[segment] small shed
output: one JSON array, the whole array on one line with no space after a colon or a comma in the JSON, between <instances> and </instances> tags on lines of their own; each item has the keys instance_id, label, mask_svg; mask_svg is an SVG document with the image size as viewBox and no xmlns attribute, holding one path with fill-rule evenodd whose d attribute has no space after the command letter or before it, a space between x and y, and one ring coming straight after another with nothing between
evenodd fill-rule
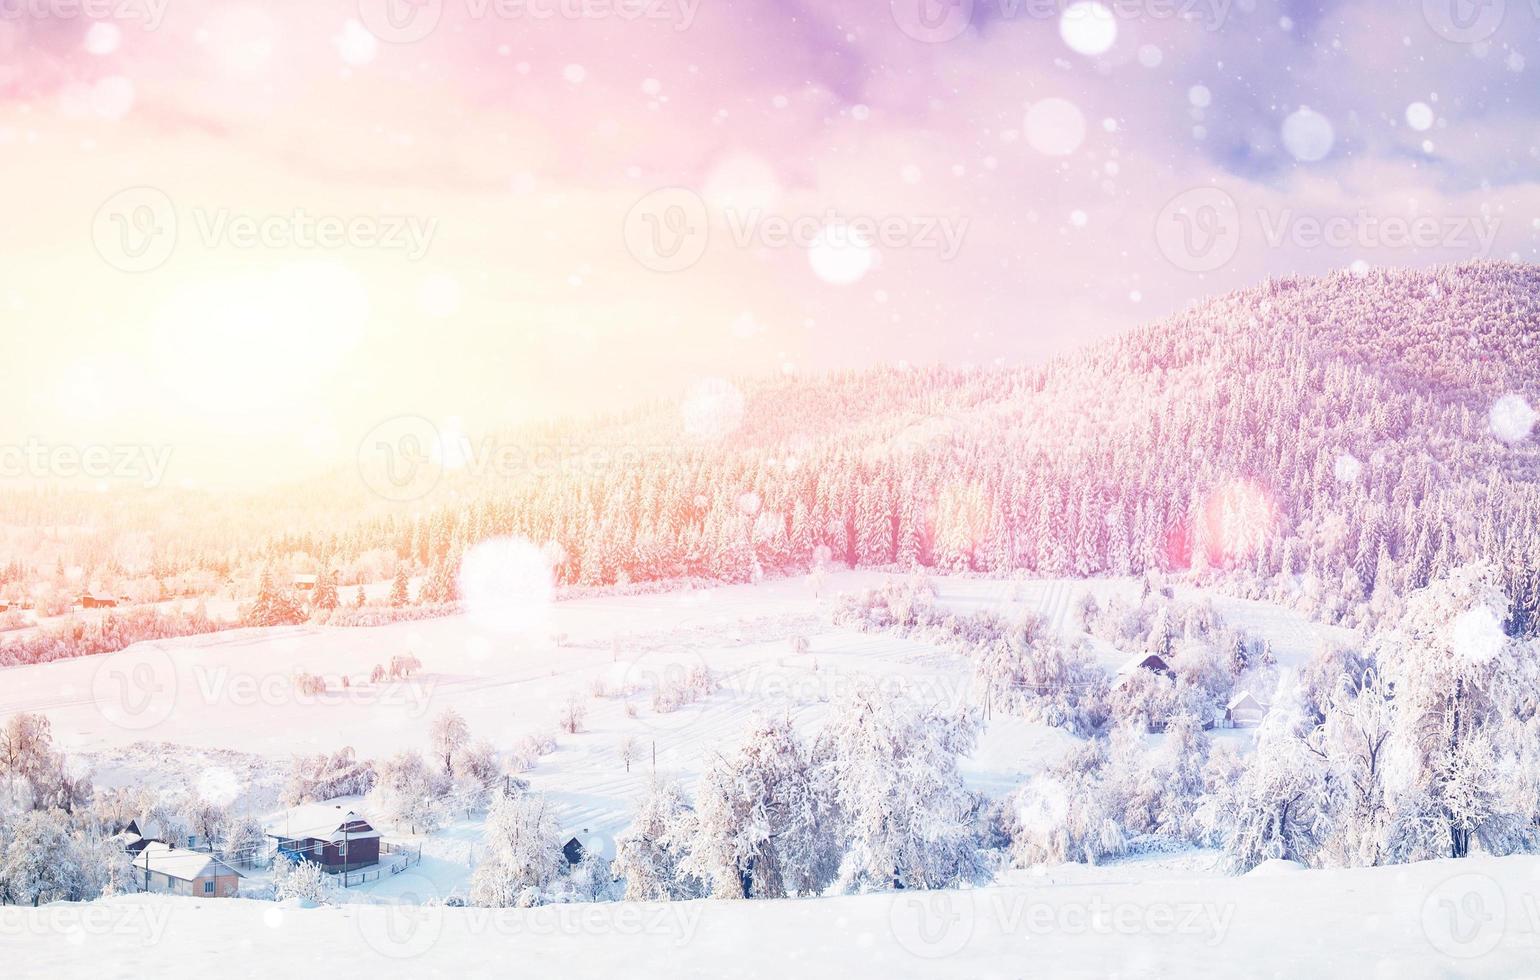
<instances>
[{"instance_id":1,"label":"small shed","mask_svg":"<svg viewBox=\"0 0 1540 980\"><path fill-rule=\"evenodd\" d=\"M297 591L304 592L314 591L318 582L318 575L312 574L300 574L292 576L291 587Z\"/></svg>"},{"instance_id":2,"label":"small shed","mask_svg":"<svg viewBox=\"0 0 1540 980\"><path fill-rule=\"evenodd\" d=\"M80 606L85 609L102 608L115 608L118 604L118 599L108 596L87 593L80 597L79 602Z\"/></svg>"},{"instance_id":3,"label":"small shed","mask_svg":"<svg viewBox=\"0 0 1540 980\"><path fill-rule=\"evenodd\" d=\"M1225 707L1224 720L1227 727L1234 728L1245 728L1259 725L1268 712L1268 705L1264 704L1249 691L1242 691L1231 699Z\"/></svg>"},{"instance_id":4,"label":"small shed","mask_svg":"<svg viewBox=\"0 0 1540 980\"><path fill-rule=\"evenodd\" d=\"M1113 685L1115 687L1119 686L1129 678L1136 675L1140 670L1174 679L1175 673L1163 657L1155 653L1142 653L1132 657L1118 667Z\"/></svg>"},{"instance_id":5,"label":"small shed","mask_svg":"<svg viewBox=\"0 0 1540 980\"><path fill-rule=\"evenodd\" d=\"M615 855L613 838L609 834L602 832L591 832L590 828L572 824L561 824L558 839L566 841L562 846L562 855L567 864L574 866L590 857L607 860L613 859Z\"/></svg>"},{"instance_id":6,"label":"small shed","mask_svg":"<svg viewBox=\"0 0 1540 980\"><path fill-rule=\"evenodd\" d=\"M126 841L125 848L131 855L137 855L152 843L167 843L164 832L157 823L148 818L139 818L128 823L123 832Z\"/></svg>"},{"instance_id":7,"label":"small shed","mask_svg":"<svg viewBox=\"0 0 1540 980\"><path fill-rule=\"evenodd\" d=\"M279 850L297 859L313 861L330 873L340 873L377 865L379 861L381 835L361 815L340 805L312 804L293 808L266 825L265 832L268 837L274 839Z\"/></svg>"},{"instance_id":8,"label":"small shed","mask_svg":"<svg viewBox=\"0 0 1540 980\"><path fill-rule=\"evenodd\" d=\"M198 897L233 897L238 894L240 873L212 855L199 851L174 847L157 841L149 841L133 858L135 877L144 891Z\"/></svg>"}]
</instances>

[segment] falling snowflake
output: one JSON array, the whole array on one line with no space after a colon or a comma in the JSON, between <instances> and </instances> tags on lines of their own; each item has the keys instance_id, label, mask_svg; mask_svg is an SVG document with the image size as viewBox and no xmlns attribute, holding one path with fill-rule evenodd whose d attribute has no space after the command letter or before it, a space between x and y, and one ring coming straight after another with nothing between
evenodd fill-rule
<instances>
[{"instance_id":1,"label":"falling snowflake","mask_svg":"<svg viewBox=\"0 0 1540 980\"><path fill-rule=\"evenodd\" d=\"M1339 481L1348 484L1356 482L1361 474L1362 466L1359 460L1349 453L1343 452L1338 455L1334 463L1334 474Z\"/></svg>"},{"instance_id":2,"label":"falling snowflake","mask_svg":"<svg viewBox=\"0 0 1540 980\"><path fill-rule=\"evenodd\" d=\"M1050 777L1040 775L1033 778L1018 798L1016 815L1021 826L1028 829L1038 836L1047 836L1062 827L1069 811L1069 795L1062 783Z\"/></svg>"},{"instance_id":3,"label":"falling snowflake","mask_svg":"<svg viewBox=\"0 0 1540 980\"><path fill-rule=\"evenodd\" d=\"M1281 133L1284 146L1294 158L1302 162L1315 162L1323 159L1330 153L1335 141L1335 134L1331 122L1324 116L1306 107L1302 107L1284 119Z\"/></svg>"},{"instance_id":4,"label":"falling snowflake","mask_svg":"<svg viewBox=\"0 0 1540 980\"><path fill-rule=\"evenodd\" d=\"M1040 153L1050 156L1066 156L1075 152L1084 140L1087 128L1085 118L1078 106L1067 100L1055 97L1041 100L1033 104L1026 113L1023 126L1028 143Z\"/></svg>"},{"instance_id":5,"label":"falling snowflake","mask_svg":"<svg viewBox=\"0 0 1540 980\"><path fill-rule=\"evenodd\" d=\"M133 106L136 98L134 85L130 80L122 76L110 76L100 80L92 87L90 99L91 105L97 115L110 120L119 120L126 116Z\"/></svg>"},{"instance_id":6,"label":"falling snowflake","mask_svg":"<svg viewBox=\"0 0 1540 980\"><path fill-rule=\"evenodd\" d=\"M479 543L465 554L458 577L459 587L468 617L479 627L503 636L541 636L548 630L554 599L554 576L546 555L538 546L523 538L494 538Z\"/></svg>"},{"instance_id":7,"label":"falling snowflake","mask_svg":"<svg viewBox=\"0 0 1540 980\"><path fill-rule=\"evenodd\" d=\"M341 59L349 66L360 67L373 61L378 54L378 38L357 20L348 20L335 40Z\"/></svg>"},{"instance_id":8,"label":"falling snowflake","mask_svg":"<svg viewBox=\"0 0 1540 980\"><path fill-rule=\"evenodd\" d=\"M219 806L228 807L236 800L241 790L240 781L234 772L227 768L218 766L211 766L204 769L200 774L197 781L197 793L203 801Z\"/></svg>"},{"instance_id":9,"label":"falling snowflake","mask_svg":"<svg viewBox=\"0 0 1540 980\"><path fill-rule=\"evenodd\" d=\"M1117 35L1117 21L1110 10L1101 3L1094 0L1079 0L1066 6L1060 17L1059 26L1061 37L1069 48L1079 54L1090 56L1103 54L1113 48Z\"/></svg>"},{"instance_id":10,"label":"falling snowflake","mask_svg":"<svg viewBox=\"0 0 1540 980\"><path fill-rule=\"evenodd\" d=\"M1539 415L1535 411L1523 397L1517 394L1511 394L1501 397L1492 407L1489 414L1490 431L1500 441L1509 445L1514 445L1528 438Z\"/></svg>"},{"instance_id":11,"label":"falling snowflake","mask_svg":"<svg viewBox=\"0 0 1540 980\"><path fill-rule=\"evenodd\" d=\"M1488 663L1500 653L1507 642L1507 638L1499 621L1491 609L1483 606L1471 610L1458 617L1450 626L1450 645L1456 655L1469 663L1478 665Z\"/></svg>"},{"instance_id":12,"label":"falling snowflake","mask_svg":"<svg viewBox=\"0 0 1540 980\"><path fill-rule=\"evenodd\" d=\"M428 316L439 319L446 318L455 314L460 309L461 293L459 284L453 277L442 274L435 274L426 278L419 286L417 294L417 304L419 309Z\"/></svg>"},{"instance_id":13,"label":"falling snowflake","mask_svg":"<svg viewBox=\"0 0 1540 980\"><path fill-rule=\"evenodd\" d=\"M1408 105L1405 111L1405 117L1409 126L1416 131L1424 131L1432 127L1435 118L1433 110L1428 104L1418 101Z\"/></svg>"},{"instance_id":14,"label":"falling snowflake","mask_svg":"<svg viewBox=\"0 0 1540 980\"><path fill-rule=\"evenodd\" d=\"M703 441L718 441L725 438L740 427L744 418L745 404L742 392L729 382L719 379L708 379L694 385L686 395L681 406L685 432L692 438Z\"/></svg>"},{"instance_id":15,"label":"falling snowflake","mask_svg":"<svg viewBox=\"0 0 1540 980\"><path fill-rule=\"evenodd\" d=\"M847 225L831 224L821 229L808 248L809 262L815 275L825 282L836 285L850 285L862 279L875 263L876 255L872 244L862 232Z\"/></svg>"},{"instance_id":16,"label":"falling snowflake","mask_svg":"<svg viewBox=\"0 0 1540 980\"><path fill-rule=\"evenodd\" d=\"M117 50L121 41L121 30L114 24L104 21L98 21L93 23L87 31L84 38L83 47L86 52L93 55L102 56L110 54Z\"/></svg>"}]
</instances>

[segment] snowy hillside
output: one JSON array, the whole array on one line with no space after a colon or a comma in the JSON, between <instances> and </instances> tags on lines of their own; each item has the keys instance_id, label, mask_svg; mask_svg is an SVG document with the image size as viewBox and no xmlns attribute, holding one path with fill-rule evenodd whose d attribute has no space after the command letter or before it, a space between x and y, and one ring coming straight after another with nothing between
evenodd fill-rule
<instances>
[{"instance_id":1,"label":"snowy hillside","mask_svg":"<svg viewBox=\"0 0 1540 980\"><path fill-rule=\"evenodd\" d=\"M1394 270L1268 281L1037 368L882 369L836 375L703 383L674 400L626 415L495 434L440 428L395 432L403 446L361 459L337 475L232 507L230 498L191 494L176 508L142 509L133 496L0 499L28 529L20 561L2 571L13 591L52 595L93 588L253 598L260 573L333 572L345 605L357 584L400 574L420 582L406 601L430 604L454 598L457 563L475 543L497 536L524 537L547 549L557 583L588 587L694 576L731 582L811 567L821 559L852 565L1078 577L1166 571L1220 579L1230 591L1284 602L1325 620L1361 625L1386 612L1399 597L1473 557L1497 563L1521 633L1539 624L1540 448L1527 438L1540 392L1540 268L1478 262L1423 271ZM395 486L380 471L402 447L432 444L411 481ZM59 654L36 649L9 654L25 661Z\"/></svg>"}]
</instances>

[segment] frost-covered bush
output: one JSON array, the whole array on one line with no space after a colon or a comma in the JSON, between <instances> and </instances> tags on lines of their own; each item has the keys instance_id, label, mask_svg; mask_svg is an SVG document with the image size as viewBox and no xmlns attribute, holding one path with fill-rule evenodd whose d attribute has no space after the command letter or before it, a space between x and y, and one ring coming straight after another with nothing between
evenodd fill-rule
<instances>
[{"instance_id":1,"label":"frost-covered bush","mask_svg":"<svg viewBox=\"0 0 1540 980\"><path fill-rule=\"evenodd\" d=\"M1103 781L1101 771L1106 761L1105 746L1099 739L1079 749L1063 764L1049 769L997 803L994 809L997 826L1009 842L1009 856L1019 868L1046 863L1080 862L1094 864L1125 853L1128 837L1119 819L1117 800Z\"/></svg>"},{"instance_id":2,"label":"frost-covered bush","mask_svg":"<svg viewBox=\"0 0 1540 980\"><path fill-rule=\"evenodd\" d=\"M131 890L132 874L120 839L103 835L86 826L73 826L70 816L57 808L7 815L0 812L0 900L9 904L36 905L57 901L80 901Z\"/></svg>"},{"instance_id":3,"label":"frost-covered bush","mask_svg":"<svg viewBox=\"0 0 1540 980\"><path fill-rule=\"evenodd\" d=\"M559 714L559 727L569 735L576 734L582 730L586 717L587 709L580 695L575 692L571 692L564 701Z\"/></svg>"},{"instance_id":4,"label":"frost-covered bush","mask_svg":"<svg viewBox=\"0 0 1540 980\"><path fill-rule=\"evenodd\" d=\"M368 798L371 810L382 822L408 828L411 833L430 832L440 825L449 784L441 770L430 769L419 752L404 751L379 764L376 783Z\"/></svg>"},{"instance_id":5,"label":"frost-covered bush","mask_svg":"<svg viewBox=\"0 0 1540 980\"><path fill-rule=\"evenodd\" d=\"M650 702L652 709L658 713L669 713L687 705L694 703L714 693L718 686L715 676L707 666L693 665L683 677L677 677L671 670L651 693Z\"/></svg>"},{"instance_id":6,"label":"frost-covered bush","mask_svg":"<svg viewBox=\"0 0 1540 980\"><path fill-rule=\"evenodd\" d=\"M540 758L556 751L556 740L553 735L542 733L523 736L516 741L508 753L508 767L515 772L524 772L535 768Z\"/></svg>"},{"instance_id":7,"label":"frost-covered bush","mask_svg":"<svg viewBox=\"0 0 1540 980\"><path fill-rule=\"evenodd\" d=\"M1056 637L1038 636L1024 624L981 648L976 658L975 677L994 709L1018 714L1030 721L1062 728L1083 737L1097 731L1107 719L1108 678L1105 671L1093 661L1088 650L1081 644L1068 645Z\"/></svg>"},{"instance_id":8,"label":"frost-covered bush","mask_svg":"<svg viewBox=\"0 0 1540 980\"><path fill-rule=\"evenodd\" d=\"M377 778L374 764L367 760L358 760L350 747L344 747L334 752L295 757L287 780L280 794L280 800L286 807L308 802L318 802L344 796L358 796L368 794L373 788Z\"/></svg>"},{"instance_id":9,"label":"frost-covered bush","mask_svg":"<svg viewBox=\"0 0 1540 980\"><path fill-rule=\"evenodd\" d=\"M307 860L292 861L285 857L275 861L273 881L275 899L279 901L292 900L307 904L320 905L329 903L335 892L335 884L331 876L324 871L319 863Z\"/></svg>"},{"instance_id":10,"label":"frost-covered bush","mask_svg":"<svg viewBox=\"0 0 1540 980\"><path fill-rule=\"evenodd\" d=\"M293 680L295 691L299 694L307 696L314 696L324 694L328 688L327 680L319 675L303 672L296 674Z\"/></svg>"},{"instance_id":11,"label":"frost-covered bush","mask_svg":"<svg viewBox=\"0 0 1540 980\"><path fill-rule=\"evenodd\" d=\"M35 630L17 634L0 644L0 666L42 663L63 659L115 652L136 643L209 633L241 626L241 622L211 618L201 604L191 612L148 606L112 610L97 618L69 615L61 622L44 625Z\"/></svg>"}]
</instances>

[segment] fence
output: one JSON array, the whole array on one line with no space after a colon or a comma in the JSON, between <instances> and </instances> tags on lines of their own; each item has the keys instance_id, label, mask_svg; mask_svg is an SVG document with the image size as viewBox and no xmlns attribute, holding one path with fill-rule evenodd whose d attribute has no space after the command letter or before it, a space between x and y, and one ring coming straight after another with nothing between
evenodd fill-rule
<instances>
[{"instance_id":1,"label":"fence","mask_svg":"<svg viewBox=\"0 0 1540 980\"><path fill-rule=\"evenodd\" d=\"M382 842L380 848L382 860L380 864L374 867L342 873L336 876L343 888L379 880L382 876L398 874L421 861L421 843L413 846Z\"/></svg>"}]
</instances>

